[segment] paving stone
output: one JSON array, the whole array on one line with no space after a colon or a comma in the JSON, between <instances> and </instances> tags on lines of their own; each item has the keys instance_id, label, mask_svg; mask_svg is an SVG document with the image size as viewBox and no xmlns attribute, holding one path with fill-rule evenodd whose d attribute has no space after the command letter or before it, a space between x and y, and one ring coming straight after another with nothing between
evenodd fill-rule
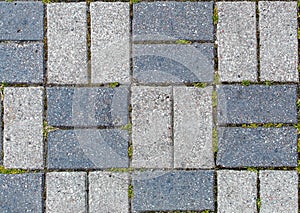
<instances>
[{"instance_id":1,"label":"paving stone","mask_svg":"<svg viewBox=\"0 0 300 213\"><path fill-rule=\"evenodd\" d=\"M213 123L212 116L212 87L200 88L174 87L173 95L174 93L174 163L176 168L210 168L214 167L214 156L212 148L212 127Z\"/></svg>"},{"instance_id":2,"label":"paving stone","mask_svg":"<svg viewBox=\"0 0 300 213\"><path fill-rule=\"evenodd\" d=\"M87 31L86 2L81 2L79 3L53 3L47 5L47 25L48 53L48 83L63 84L81 84L88 83L87 74L88 76L87 67L88 62L87 55Z\"/></svg>"},{"instance_id":3,"label":"paving stone","mask_svg":"<svg viewBox=\"0 0 300 213\"><path fill-rule=\"evenodd\" d=\"M219 128L219 141L217 159L217 165L224 167L280 167L288 166L292 167L297 166L297 130L293 127L286 127L282 128Z\"/></svg>"},{"instance_id":4,"label":"paving stone","mask_svg":"<svg viewBox=\"0 0 300 213\"><path fill-rule=\"evenodd\" d=\"M278 213L285 212L294 213L298 213L298 176L297 171L272 171L267 170L263 171L260 171L259 177L260 181L260 189L261 207L260 212L263 213L271 212Z\"/></svg>"},{"instance_id":5,"label":"paving stone","mask_svg":"<svg viewBox=\"0 0 300 213\"><path fill-rule=\"evenodd\" d=\"M104 83L111 82L130 83L130 10L130 4L123 2L92 2L90 10L91 10L91 57L92 83Z\"/></svg>"},{"instance_id":6,"label":"paving stone","mask_svg":"<svg viewBox=\"0 0 300 213\"><path fill-rule=\"evenodd\" d=\"M206 209L210 210L214 210L214 172L206 170L198 171L175 171L171 172L161 171L134 173L133 178L134 197L132 204L133 212L150 211L159 211L182 210L202 210Z\"/></svg>"},{"instance_id":7,"label":"paving stone","mask_svg":"<svg viewBox=\"0 0 300 213\"><path fill-rule=\"evenodd\" d=\"M213 17L213 1L209 2L144 2L133 5L133 41L142 41L149 40L153 41L176 40L182 39L187 40L213 40L213 29L214 31L212 15Z\"/></svg>"},{"instance_id":8,"label":"paving stone","mask_svg":"<svg viewBox=\"0 0 300 213\"><path fill-rule=\"evenodd\" d=\"M121 88L81 88L54 87L50 88L47 88L48 110L47 115L49 125L56 126L90 126L117 126L126 125L128 122L128 108L129 103L128 98L129 94L128 89L123 87Z\"/></svg>"},{"instance_id":9,"label":"paving stone","mask_svg":"<svg viewBox=\"0 0 300 213\"><path fill-rule=\"evenodd\" d=\"M129 139L128 132L124 130L110 129L105 130L87 129L77 129L73 130L59 130L49 133L48 138L48 168L70 169L93 168L103 168L128 167L129 163L128 152L128 145Z\"/></svg>"},{"instance_id":10,"label":"paving stone","mask_svg":"<svg viewBox=\"0 0 300 213\"><path fill-rule=\"evenodd\" d=\"M218 212L241 212L250 213L257 212L256 199L257 201L257 175L255 172L243 171L235 171L226 170L217 172L218 181Z\"/></svg>"},{"instance_id":11,"label":"paving stone","mask_svg":"<svg viewBox=\"0 0 300 213\"><path fill-rule=\"evenodd\" d=\"M261 80L266 81L295 82L298 82L299 78L298 69L298 39L297 2L281 2L259 1L259 12L260 16L259 19L260 41L260 74Z\"/></svg>"},{"instance_id":12,"label":"paving stone","mask_svg":"<svg viewBox=\"0 0 300 213\"><path fill-rule=\"evenodd\" d=\"M4 166L8 168L40 169L44 167L43 151L43 87L23 87L19 88L7 87L4 90L4 136L3 140L4 160Z\"/></svg>"},{"instance_id":13,"label":"paving stone","mask_svg":"<svg viewBox=\"0 0 300 213\"><path fill-rule=\"evenodd\" d=\"M171 83L182 82L186 83L195 82L213 82L214 67L213 58L214 58L213 49L213 44L204 43L206 44L181 45L171 44L148 44L150 45L137 44L133 46L133 74L136 81L143 83Z\"/></svg>"},{"instance_id":14,"label":"paving stone","mask_svg":"<svg viewBox=\"0 0 300 213\"><path fill-rule=\"evenodd\" d=\"M46 187L47 185L46 191L47 195L46 200L46 212L62 213L69 212L87 212L86 207L86 201L87 197L86 190L86 172L51 172L46 174Z\"/></svg>"},{"instance_id":15,"label":"paving stone","mask_svg":"<svg viewBox=\"0 0 300 213\"><path fill-rule=\"evenodd\" d=\"M98 172L89 172L89 212L93 213L104 212L114 212L127 213L129 209L128 194L129 179L129 175L126 173L99 172Z\"/></svg>"},{"instance_id":16,"label":"paving stone","mask_svg":"<svg viewBox=\"0 0 300 213\"><path fill-rule=\"evenodd\" d=\"M4 174L0 174L0 197L1 203L0 208L0 212L4 213L21 212L43 212L43 197L42 199L43 192L43 188L42 184L43 180L43 176L41 173L16 174L10 175Z\"/></svg>"},{"instance_id":17,"label":"paving stone","mask_svg":"<svg viewBox=\"0 0 300 213\"><path fill-rule=\"evenodd\" d=\"M43 83L44 64L43 45L42 43L28 43L24 44L8 43L2 43L0 46L0 82L13 83Z\"/></svg>"},{"instance_id":18,"label":"paving stone","mask_svg":"<svg viewBox=\"0 0 300 213\"><path fill-rule=\"evenodd\" d=\"M249 80L253 82L257 81L257 57L256 18L256 7L255 2L217 2L218 14L217 36L218 48L218 63L219 61L218 69L221 81L232 82L240 82L244 80Z\"/></svg>"},{"instance_id":19,"label":"paving stone","mask_svg":"<svg viewBox=\"0 0 300 213\"><path fill-rule=\"evenodd\" d=\"M249 86L227 85L217 86L218 100L218 125L231 124L256 123L297 123L297 109L296 105L297 95L297 87L294 85L276 85L272 86L254 85Z\"/></svg>"},{"instance_id":20,"label":"paving stone","mask_svg":"<svg viewBox=\"0 0 300 213\"><path fill-rule=\"evenodd\" d=\"M133 167L160 168L168 168L172 167L173 159L172 160L173 145L172 138L171 101L172 87L132 87L132 130L133 156L132 163Z\"/></svg>"},{"instance_id":21,"label":"paving stone","mask_svg":"<svg viewBox=\"0 0 300 213\"><path fill-rule=\"evenodd\" d=\"M42 2L21 2L0 2L0 40L43 40L44 34L44 25L43 21L44 17L44 8Z\"/></svg>"}]
</instances>

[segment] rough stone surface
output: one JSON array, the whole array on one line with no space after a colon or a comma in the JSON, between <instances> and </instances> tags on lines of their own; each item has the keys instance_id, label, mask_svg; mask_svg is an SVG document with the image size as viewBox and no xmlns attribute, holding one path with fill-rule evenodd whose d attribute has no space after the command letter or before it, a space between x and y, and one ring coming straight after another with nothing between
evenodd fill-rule
<instances>
[{"instance_id":1,"label":"rough stone surface","mask_svg":"<svg viewBox=\"0 0 300 213\"><path fill-rule=\"evenodd\" d=\"M257 201L257 175L255 172L243 171L234 171L226 170L217 172L218 184L218 213L231 212L239 212L250 213L257 212L256 199Z\"/></svg>"},{"instance_id":2,"label":"rough stone surface","mask_svg":"<svg viewBox=\"0 0 300 213\"><path fill-rule=\"evenodd\" d=\"M161 40L177 40L181 39L188 40L213 40L213 18L212 20L213 12L213 1L209 2L144 2L133 5L133 41L142 41L149 40L154 41Z\"/></svg>"},{"instance_id":3,"label":"rough stone surface","mask_svg":"<svg viewBox=\"0 0 300 213\"><path fill-rule=\"evenodd\" d=\"M217 159L217 165L224 167L282 167L287 166L292 167L297 166L297 130L292 127L286 127L282 128L249 128L251 129L243 128L220 128L218 133L219 137Z\"/></svg>"},{"instance_id":4,"label":"rough stone surface","mask_svg":"<svg viewBox=\"0 0 300 213\"><path fill-rule=\"evenodd\" d=\"M0 212L4 213L21 212L43 212L43 197L42 199L43 192L43 188L42 183L43 179L43 175L39 173L34 173L36 174L30 173L32 174L14 174L12 175L0 174L0 197L1 203L0 208Z\"/></svg>"},{"instance_id":5,"label":"rough stone surface","mask_svg":"<svg viewBox=\"0 0 300 213\"><path fill-rule=\"evenodd\" d=\"M136 173L133 176L133 180L134 196L132 204L133 212L150 211L159 211L182 210L203 210L205 209L214 210L214 171L175 171L173 172L159 171Z\"/></svg>"},{"instance_id":6,"label":"rough stone surface","mask_svg":"<svg viewBox=\"0 0 300 213\"><path fill-rule=\"evenodd\" d=\"M266 213L270 212L279 213L283 212L296 213L298 212L298 176L297 171L271 171L265 170L267 171L260 171L259 177L260 181L260 188L261 208L260 213Z\"/></svg>"},{"instance_id":7,"label":"rough stone surface","mask_svg":"<svg viewBox=\"0 0 300 213\"><path fill-rule=\"evenodd\" d=\"M47 25L48 53L48 83L63 84L81 84L88 83L87 74L88 76L87 67L88 62L87 59L87 31L86 2L81 2L79 3L52 3L47 5Z\"/></svg>"},{"instance_id":8,"label":"rough stone surface","mask_svg":"<svg viewBox=\"0 0 300 213\"><path fill-rule=\"evenodd\" d=\"M259 12L260 16L259 19L260 41L260 74L261 80L269 81L292 82L298 82L299 78L298 69L298 39L297 2L281 2L259 1Z\"/></svg>"},{"instance_id":9,"label":"rough stone surface","mask_svg":"<svg viewBox=\"0 0 300 213\"><path fill-rule=\"evenodd\" d=\"M24 87L20 88L6 87L4 90L4 136L3 140L4 160L4 166L10 168L38 169L42 169L44 164L43 153L43 89L40 87Z\"/></svg>"},{"instance_id":10,"label":"rough stone surface","mask_svg":"<svg viewBox=\"0 0 300 213\"><path fill-rule=\"evenodd\" d=\"M212 116L212 87L200 88L175 87L173 92L174 98L174 163L176 168L210 168L214 167L214 157L212 149L212 127L213 123Z\"/></svg>"},{"instance_id":11,"label":"rough stone surface","mask_svg":"<svg viewBox=\"0 0 300 213\"><path fill-rule=\"evenodd\" d=\"M257 81L257 52L256 23L256 7L255 2L217 2L218 14L217 36L218 48L218 71L220 75L220 80L228 82L240 82L244 80Z\"/></svg>"},{"instance_id":12,"label":"rough stone surface","mask_svg":"<svg viewBox=\"0 0 300 213\"><path fill-rule=\"evenodd\" d=\"M128 194L129 179L129 175L126 173L99 172L98 172L91 172L89 175L89 212L93 213L104 212L112 212L127 213L129 209Z\"/></svg>"},{"instance_id":13,"label":"rough stone surface","mask_svg":"<svg viewBox=\"0 0 300 213\"><path fill-rule=\"evenodd\" d=\"M132 163L133 167L162 168L168 168L172 167L172 144L173 146L172 137L171 110L171 95L172 91L171 87L132 87L132 128L133 158Z\"/></svg>"},{"instance_id":14,"label":"rough stone surface","mask_svg":"<svg viewBox=\"0 0 300 213\"><path fill-rule=\"evenodd\" d=\"M86 207L86 172L51 172L46 174L46 185L47 187L46 191L47 195L46 204L46 212L50 213L51 212L55 213L76 212L83 212L81 213L87 212Z\"/></svg>"},{"instance_id":15,"label":"rough stone surface","mask_svg":"<svg viewBox=\"0 0 300 213\"><path fill-rule=\"evenodd\" d=\"M44 26L43 22L44 16L44 8L42 2L0 2L0 40L43 40L44 34Z\"/></svg>"},{"instance_id":16,"label":"rough stone surface","mask_svg":"<svg viewBox=\"0 0 300 213\"><path fill-rule=\"evenodd\" d=\"M111 82L130 83L130 7L129 3L121 2L91 2L91 59L92 79L92 83L104 83Z\"/></svg>"},{"instance_id":17,"label":"rough stone surface","mask_svg":"<svg viewBox=\"0 0 300 213\"><path fill-rule=\"evenodd\" d=\"M227 124L259 123L297 123L297 109L296 105L297 95L297 87L293 85L285 85L265 86L261 85L245 86L223 85L217 87L218 99L218 124L222 125Z\"/></svg>"}]
</instances>

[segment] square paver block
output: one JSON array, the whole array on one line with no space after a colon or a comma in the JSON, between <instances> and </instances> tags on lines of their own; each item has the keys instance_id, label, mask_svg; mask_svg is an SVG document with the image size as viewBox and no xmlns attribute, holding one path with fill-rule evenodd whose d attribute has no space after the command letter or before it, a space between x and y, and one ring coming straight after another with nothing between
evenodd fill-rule
<instances>
[{"instance_id":1,"label":"square paver block","mask_svg":"<svg viewBox=\"0 0 300 213\"><path fill-rule=\"evenodd\" d=\"M87 212L86 207L86 201L87 197L86 190L86 172L51 172L46 174L46 212L60 213L73 212L83 212L81 213Z\"/></svg>"},{"instance_id":2,"label":"square paver block","mask_svg":"<svg viewBox=\"0 0 300 213\"><path fill-rule=\"evenodd\" d=\"M133 181L134 197L132 203L133 212L158 211L183 210L194 210L198 211L206 209L210 210L214 210L214 172L206 170L192 171L177 171L172 171L174 172L159 171L135 173L133 176Z\"/></svg>"},{"instance_id":3,"label":"square paver block","mask_svg":"<svg viewBox=\"0 0 300 213\"><path fill-rule=\"evenodd\" d=\"M91 2L91 57L92 83L106 83L111 82L130 83L130 4L125 2Z\"/></svg>"},{"instance_id":4,"label":"square paver block","mask_svg":"<svg viewBox=\"0 0 300 213\"><path fill-rule=\"evenodd\" d=\"M9 43L2 43L0 46L0 82L13 83L42 83L44 76L44 58L43 43L27 43L23 44Z\"/></svg>"},{"instance_id":5,"label":"square paver block","mask_svg":"<svg viewBox=\"0 0 300 213\"><path fill-rule=\"evenodd\" d=\"M48 168L59 169L103 168L128 167L129 163L128 152L128 145L129 139L128 132L124 130L110 129L105 130L87 129L76 129L74 130L59 130L49 133L48 140Z\"/></svg>"},{"instance_id":6,"label":"square paver block","mask_svg":"<svg viewBox=\"0 0 300 213\"><path fill-rule=\"evenodd\" d=\"M9 174L11 175L4 174L0 174L0 198L1 202L0 207L0 212L4 213L21 212L43 212L43 175L39 173L30 173L26 174Z\"/></svg>"},{"instance_id":7,"label":"square paver block","mask_svg":"<svg viewBox=\"0 0 300 213\"><path fill-rule=\"evenodd\" d=\"M298 212L298 176L297 171L271 171L266 170L264 171L260 171L259 177L260 181L260 189L261 207L260 212L263 213L273 212L274 213L279 213L283 212L296 213Z\"/></svg>"},{"instance_id":8,"label":"square paver block","mask_svg":"<svg viewBox=\"0 0 300 213\"><path fill-rule=\"evenodd\" d=\"M86 127L109 126L109 127L126 125L128 123L129 93L127 88L95 88L97 87L89 88L53 87L47 89L48 110L47 115L49 125L56 126L76 126L74 127L82 126Z\"/></svg>"},{"instance_id":9,"label":"square paver block","mask_svg":"<svg viewBox=\"0 0 300 213\"><path fill-rule=\"evenodd\" d=\"M217 86L218 102L218 125L231 124L256 123L297 123L297 109L296 105L297 95L297 87L294 85L277 85L273 86L253 85L249 86L227 85Z\"/></svg>"},{"instance_id":10,"label":"square paver block","mask_svg":"<svg viewBox=\"0 0 300 213\"><path fill-rule=\"evenodd\" d=\"M59 84L81 84L88 83L87 74L88 76L87 67L88 62L87 55L87 18L86 13L87 10L85 1L78 3L53 3L47 5L47 30L48 52L48 83Z\"/></svg>"},{"instance_id":11,"label":"square paver block","mask_svg":"<svg viewBox=\"0 0 300 213\"><path fill-rule=\"evenodd\" d=\"M231 212L239 212L250 213L257 212L257 208L256 204L257 198L257 175L255 172L243 171L235 171L226 170L217 172L218 186L218 213Z\"/></svg>"},{"instance_id":12,"label":"square paver block","mask_svg":"<svg viewBox=\"0 0 300 213\"><path fill-rule=\"evenodd\" d=\"M133 167L162 168L171 168L173 163L172 154L173 150L171 110L172 102L171 97L172 91L171 87L132 87L132 130L133 156L132 163Z\"/></svg>"},{"instance_id":13,"label":"square paver block","mask_svg":"<svg viewBox=\"0 0 300 213\"><path fill-rule=\"evenodd\" d=\"M280 167L286 166L293 167L297 166L297 131L294 127L274 128L237 128L219 128L218 134L219 140L217 158L217 165L224 167Z\"/></svg>"},{"instance_id":14,"label":"square paver block","mask_svg":"<svg viewBox=\"0 0 300 213\"><path fill-rule=\"evenodd\" d=\"M299 78L298 69L298 23L297 19L298 15L297 10L297 1L285 2L281 2L259 1L259 20L260 42L260 74L261 80L266 81L294 82L298 82Z\"/></svg>"},{"instance_id":15,"label":"square paver block","mask_svg":"<svg viewBox=\"0 0 300 213\"><path fill-rule=\"evenodd\" d=\"M214 156L212 148L212 127L213 123L212 116L212 87L200 88L174 87L174 160L175 168L210 168L214 167Z\"/></svg>"},{"instance_id":16,"label":"square paver block","mask_svg":"<svg viewBox=\"0 0 300 213\"><path fill-rule=\"evenodd\" d=\"M3 139L4 161L4 166L10 168L37 169L42 169L44 165L43 152L43 108L43 87L6 87L4 90L4 135Z\"/></svg>"},{"instance_id":17,"label":"square paver block","mask_svg":"<svg viewBox=\"0 0 300 213\"><path fill-rule=\"evenodd\" d=\"M213 49L213 44L204 43L204 44L183 45L173 44L150 44L146 45L140 44L135 44L133 47L133 74L134 80L143 83L176 83L181 82L185 83L196 82L213 82L214 67L213 58L214 58Z\"/></svg>"},{"instance_id":18,"label":"square paver block","mask_svg":"<svg viewBox=\"0 0 300 213\"><path fill-rule=\"evenodd\" d=\"M91 213L106 212L110 212L127 213L129 209L128 195L129 179L129 175L126 173L99 172L90 172L88 178L89 176L89 212Z\"/></svg>"},{"instance_id":19,"label":"square paver block","mask_svg":"<svg viewBox=\"0 0 300 213\"><path fill-rule=\"evenodd\" d=\"M22 2L16 1L18 2L0 2L0 40L43 40L44 34L44 22L43 24L44 16L44 8L42 2Z\"/></svg>"},{"instance_id":20,"label":"square paver block","mask_svg":"<svg viewBox=\"0 0 300 213\"><path fill-rule=\"evenodd\" d=\"M178 39L191 40L213 40L213 2L176 2L144 2L133 5L133 41L144 41L146 40L153 41L180 40Z\"/></svg>"},{"instance_id":21,"label":"square paver block","mask_svg":"<svg viewBox=\"0 0 300 213\"><path fill-rule=\"evenodd\" d=\"M255 2L217 2L218 14L217 36L218 46L218 63L219 61L218 69L221 81L232 82L240 82L244 80L257 81L257 48L256 25L256 7Z\"/></svg>"}]
</instances>

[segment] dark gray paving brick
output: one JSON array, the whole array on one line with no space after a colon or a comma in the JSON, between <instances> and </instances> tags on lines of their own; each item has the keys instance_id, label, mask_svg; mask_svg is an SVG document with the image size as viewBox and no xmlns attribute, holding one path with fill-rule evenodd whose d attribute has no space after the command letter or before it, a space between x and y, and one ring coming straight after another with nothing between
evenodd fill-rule
<instances>
[{"instance_id":1,"label":"dark gray paving brick","mask_svg":"<svg viewBox=\"0 0 300 213\"><path fill-rule=\"evenodd\" d=\"M48 111L47 116L49 125L56 126L115 126L126 125L128 122L128 107L129 103L128 98L128 88L75 88L57 87L47 88Z\"/></svg>"},{"instance_id":2,"label":"dark gray paving brick","mask_svg":"<svg viewBox=\"0 0 300 213\"><path fill-rule=\"evenodd\" d=\"M296 105L297 95L297 87L293 85L286 85L264 86L259 85L245 86L222 85L217 87L218 99L218 124L222 125L225 124L259 123L297 123L297 109Z\"/></svg>"},{"instance_id":3,"label":"dark gray paving brick","mask_svg":"<svg viewBox=\"0 0 300 213\"><path fill-rule=\"evenodd\" d=\"M42 2L14 2L10 3L4 2L0 2L0 40L43 40L44 32L44 26L43 22L44 16L44 8Z\"/></svg>"},{"instance_id":4,"label":"dark gray paving brick","mask_svg":"<svg viewBox=\"0 0 300 213\"><path fill-rule=\"evenodd\" d=\"M0 174L0 212L4 213L23 212L43 212L43 203L42 205L43 199L42 197L43 193L43 187L42 185L43 175L38 173L32 174L16 174L10 175Z\"/></svg>"},{"instance_id":5,"label":"dark gray paving brick","mask_svg":"<svg viewBox=\"0 0 300 213\"><path fill-rule=\"evenodd\" d=\"M128 152L128 145L129 139L128 132L124 130L111 129L109 130L83 129L77 129L73 130L59 130L49 133L48 140L48 168L70 169L91 168L105 168L128 167L129 163Z\"/></svg>"},{"instance_id":6,"label":"dark gray paving brick","mask_svg":"<svg viewBox=\"0 0 300 213\"><path fill-rule=\"evenodd\" d=\"M148 211L159 211L182 210L196 210L200 211L205 209L214 210L214 171L201 171L178 171L170 172L162 171L148 172L134 173L133 178L134 196L132 204L133 212Z\"/></svg>"},{"instance_id":7,"label":"dark gray paving brick","mask_svg":"<svg viewBox=\"0 0 300 213\"><path fill-rule=\"evenodd\" d=\"M137 41L148 40L176 40L180 39L193 40L213 40L213 1L210 2L145 2L134 4L133 11L133 40Z\"/></svg>"},{"instance_id":8,"label":"dark gray paving brick","mask_svg":"<svg viewBox=\"0 0 300 213\"><path fill-rule=\"evenodd\" d=\"M43 61L44 57L43 53L43 44L41 43L30 44L30 43L25 44L7 43L2 43L0 46L0 82L15 83L43 83L43 67L44 69Z\"/></svg>"},{"instance_id":9,"label":"dark gray paving brick","mask_svg":"<svg viewBox=\"0 0 300 213\"><path fill-rule=\"evenodd\" d=\"M219 128L218 135L219 133L219 139L217 159L217 165L224 167L276 167L291 166L289 167L297 166L297 130L292 127L286 127L282 128Z\"/></svg>"}]
</instances>

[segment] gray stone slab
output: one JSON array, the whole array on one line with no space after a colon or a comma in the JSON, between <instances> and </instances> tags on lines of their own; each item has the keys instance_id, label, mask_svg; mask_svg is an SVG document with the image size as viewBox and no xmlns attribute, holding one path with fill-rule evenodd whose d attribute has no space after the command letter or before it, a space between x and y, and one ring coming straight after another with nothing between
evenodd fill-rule
<instances>
[{"instance_id":1,"label":"gray stone slab","mask_svg":"<svg viewBox=\"0 0 300 213\"><path fill-rule=\"evenodd\" d=\"M97 87L89 88L52 87L47 89L47 94L48 106L47 117L49 125L56 126L88 126L90 127L95 126L120 126L128 124L129 108L129 103L128 99L129 93L127 88L95 88Z\"/></svg>"},{"instance_id":2,"label":"gray stone slab","mask_svg":"<svg viewBox=\"0 0 300 213\"><path fill-rule=\"evenodd\" d=\"M87 67L88 62L87 55L87 21L86 12L87 10L85 1L78 3L53 3L47 5L47 30L48 52L48 83L63 84L81 84L88 83L88 77Z\"/></svg>"},{"instance_id":3,"label":"gray stone slab","mask_svg":"<svg viewBox=\"0 0 300 213\"><path fill-rule=\"evenodd\" d=\"M174 94L174 164L175 168L214 168L214 156L212 148L212 128L213 124L212 111L212 87L200 88L174 87L173 96Z\"/></svg>"},{"instance_id":4,"label":"gray stone slab","mask_svg":"<svg viewBox=\"0 0 300 213\"><path fill-rule=\"evenodd\" d=\"M213 1L209 2L143 2L133 5L133 41L142 41L149 40L153 41L174 40L184 39L187 40L213 40Z\"/></svg>"},{"instance_id":5,"label":"gray stone slab","mask_svg":"<svg viewBox=\"0 0 300 213\"><path fill-rule=\"evenodd\" d=\"M40 173L32 173L30 174L16 174L10 175L4 174L0 174L0 197L1 203L0 208L0 212L4 213L21 212L43 212L43 181L43 175Z\"/></svg>"},{"instance_id":6,"label":"gray stone slab","mask_svg":"<svg viewBox=\"0 0 300 213\"><path fill-rule=\"evenodd\" d=\"M273 212L274 213L279 213L283 212L296 213L298 212L298 176L297 171L272 171L266 170L264 171L260 171L259 177L260 181L260 189L261 207L260 212L263 213Z\"/></svg>"},{"instance_id":7,"label":"gray stone slab","mask_svg":"<svg viewBox=\"0 0 300 213\"><path fill-rule=\"evenodd\" d=\"M114 212L125 213L129 212L128 188L129 186L129 175L126 173L99 172L98 172L89 172L89 213L108 212Z\"/></svg>"},{"instance_id":8,"label":"gray stone slab","mask_svg":"<svg viewBox=\"0 0 300 213\"><path fill-rule=\"evenodd\" d=\"M297 109L296 105L297 95L297 87L294 85L276 85L272 86L254 85L249 86L227 85L217 86L218 100L218 125L231 124L256 123L297 123Z\"/></svg>"},{"instance_id":9,"label":"gray stone slab","mask_svg":"<svg viewBox=\"0 0 300 213\"><path fill-rule=\"evenodd\" d=\"M173 161L172 157L173 147L172 136L171 101L172 87L132 87L132 133L133 153L132 166L138 168L142 167L151 168L168 168L172 167Z\"/></svg>"},{"instance_id":10,"label":"gray stone slab","mask_svg":"<svg viewBox=\"0 0 300 213\"><path fill-rule=\"evenodd\" d=\"M81 213L87 212L86 205L87 194L86 193L86 172L51 172L46 174L46 191L47 195L46 200L46 212L50 213L51 212L55 213L76 212L83 212Z\"/></svg>"},{"instance_id":11,"label":"gray stone slab","mask_svg":"<svg viewBox=\"0 0 300 213\"><path fill-rule=\"evenodd\" d=\"M196 44L190 45L162 44L148 44L150 45L136 44L133 47L133 74L134 80L143 83L171 83L182 82L186 83L195 82L213 82L214 64L213 60L214 56L213 51L213 44Z\"/></svg>"},{"instance_id":12,"label":"gray stone slab","mask_svg":"<svg viewBox=\"0 0 300 213\"><path fill-rule=\"evenodd\" d=\"M128 148L129 137L127 131L123 130L111 129L104 130L88 129L76 129L74 130L59 130L49 133L48 138L48 168L55 169L61 169L104 168L129 167Z\"/></svg>"},{"instance_id":13,"label":"gray stone slab","mask_svg":"<svg viewBox=\"0 0 300 213\"><path fill-rule=\"evenodd\" d=\"M44 76L44 58L43 43L27 43L23 44L11 43L2 43L0 46L0 82L13 83L42 83Z\"/></svg>"},{"instance_id":14,"label":"gray stone slab","mask_svg":"<svg viewBox=\"0 0 300 213\"><path fill-rule=\"evenodd\" d=\"M298 82L299 78L298 69L298 23L297 19L298 15L297 10L297 1L285 2L281 2L259 1L259 13L260 49L260 74L261 80L266 81L294 82Z\"/></svg>"},{"instance_id":15,"label":"gray stone slab","mask_svg":"<svg viewBox=\"0 0 300 213\"><path fill-rule=\"evenodd\" d=\"M250 213L257 212L257 208L256 204L257 198L257 175L255 172L243 171L234 171L226 170L217 172L218 192L218 199L217 197L218 205L218 213L229 212L239 212Z\"/></svg>"},{"instance_id":16,"label":"gray stone slab","mask_svg":"<svg viewBox=\"0 0 300 213\"><path fill-rule=\"evenodd\" d=\"M297 130L292 127L286 127L282 128L220 128L218 133L219 137L217 159L217 165L224 167L228 167L232 168L237 167L282 167L286 166L293 167L297 166Z\"/></svg>"},{"instance_id":17,"label":"gray stone slab","mask_svg":"<svg viewBox=\"0 0 300 213\"><path fill-rule=\"evenodd\" d=\"M133 212L156 211L185 210L194 210L198 211L206 209L214 211L214 172L206 170L198 171L176 171L172 172L160 171L148 172L134 173L133 178L134 197L132 203Z\"/></svg>"},{"instance_id":18,"label":"gray stone slab","mask_svg":"<svg viewBox=\"0 0 300 213\"><path fill-rule=\"evenodd\" d=\"M44 144L43 139L43 87L6 87L4 90L4 135L3 140L4 162L4 166L8 168L38 169L44 168L43 149Z\"/></svg>"},{"instance_id":19,"label":"gray stone slab","mask_svg":"<svg viewBox=\"0 0 300 213\"><path fill-rule=\"evenodd\" d=\"M217 36L218 48L218 71L221 81L232 82L240 82L244 80L249 80L253 82L257 81L257 48L256 25L256 7L255 2L217 2L218 14Z\"/></svg>"},{"instance_id":20,"label":"gray stone slab","mask_svg":"<svg viewBox=\"0 0 300 213\"><path fill-rule=\"evenodd\" d=\"M130 4L125 2L92 2L90 10L91 10L91 68L92 76L91 74L92 83L106 83L111 82L130 83L130 10Z\"/></svg>"},{"instance_id":21,"label":"gray stone slab","mask_svg":"<svg viewBox=\"0 0 300 213\"><path fill-rule=\"evenodd\" d=\"M42 2L25 2L20 1L16 2L0 2L0 40L43 40L44 34L44 8Z\"/></svg>"}]
</instances>

